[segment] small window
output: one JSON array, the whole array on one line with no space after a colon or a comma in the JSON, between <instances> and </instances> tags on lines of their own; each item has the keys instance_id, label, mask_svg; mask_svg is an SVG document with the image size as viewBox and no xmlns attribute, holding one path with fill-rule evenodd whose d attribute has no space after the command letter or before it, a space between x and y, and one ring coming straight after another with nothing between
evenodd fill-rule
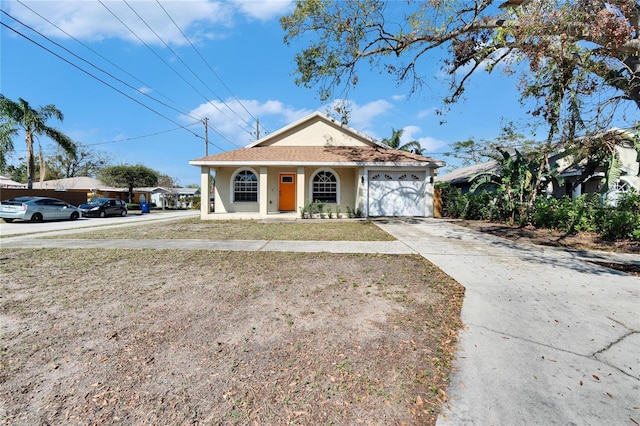
<instances>
[{"instance_id":1,"label":"small window","mask_svg":"<svg viewBox=\"0 0 640 426\"><path fill-rule=\"evenodd\" d=\"M337 178L331 171L321 171L314 175L312 189L314 201L318 201L332 203L337 203Z\"/></svg>"},{"instance_id":2,"label":"small window","mask_svg":"<svg viewBox=\"0 0 640 426\"><path fill-rule=\"evenodd\" d=\"M281 182L284 183L293 183L293 176L282 176L281 178Z\"/></svg>"},{"instance_id":3,"label":"small window","mask_svg":"<svg viewBox=\"0 0 640 426\"><path fill-rule=\"evenodd\" d=\"M234 202L257 202L258 194L258 180L256 174L249 170L243 170L236 175L234 181Z\"/></svg>"}]
</instances>

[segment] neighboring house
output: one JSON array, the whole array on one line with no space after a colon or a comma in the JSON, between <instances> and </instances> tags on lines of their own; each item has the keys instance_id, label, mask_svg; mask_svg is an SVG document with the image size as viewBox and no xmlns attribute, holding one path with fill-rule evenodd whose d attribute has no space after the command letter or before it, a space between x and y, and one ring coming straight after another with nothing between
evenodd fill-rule
<instances>
[{"instance_id":1,"label":"neighboring house","mask_svg":"<svg viewBox=\"0 0 640 426\"><path fill-rule=\"evenodd\" d=\"M70 178L66 178L33 183L33 189L52 189L57 191L74 190L86 190L88 199L100 197L111 198L116 198L124 200L128 200L129 193L128 188L116 188L107 186L98 179L87 177L74 177ZM152 193L146 188L134 188L133 193L134 198L133 203L149 202Z\"/></svg>"},{"instance_id":2,"label":"neighboring house","mask_svg":"<svg viewBox=\"0 0 640 426\"><path fill-rule=\"evenodd\" d=\"M193 198L200 196L200 188L181 188L183 187L171 188L157 187L155 188L150 188L151 192L151 202L161 209L172 208L176 209L181 208L192 208Z\"/></svg>"},{"instance_id":3,"label":"neighboring house","mask_svg":"<svg viewBox=\"0 0 640 426\"><path fill-rule=\"evenodd\" d=\"M201 167L201 199L210 199L209 186L211 172L215 172L215 213L250 213L260 217L279 212L297 212L307 203L315 200L325 203L325 209L346 214L347 210L358 211L364 216L433 216L433 181L437 168L444 166L442 161L390 148L351 128L343 125L320 113L316 112L277 131L243 148L190 161L191 165ZM210 205L201 202L202 219L211 218Z\"/></svg>"},{"instance_id":4,"label":"neighboring house","mask_svg":"<svg viewBox=\"0 0 640 426\"><path fill-rule=\"evenodd\" d=\"M557 167L557 173L563 179L550 181L546 192L556 197L569 196L573 198L585 194L599 193L602 188L602 182L606 171L600 167L593 170L587 169L588 162L586 158L581 159L564 152L560 152L549 157L549 163L551 168ZM640 192L640 168L639 155L630 140L629 143L619 143L614 148L621 163L621 176L613 185L607 196L615 196L616 192L627 191L633 188ZM472 178L479 173L489 171L499 173L499 166L496 161L492 160L487 162L458 169L438 177L437 182L446 182L461 189L462 193L469 192ZM623 135L627 133L614 128L609 132L618 132ZM630 138L634 135L628 134Z\"/></svg>"},{"instance_id":5,"label":"neighboring house","mask_svg":"<svg viewBox=\"0 0 640 426\"><path fill-rule=\"evenodd\" d=\"M26 186L28 185L24 184L15 181L3 176L0 176L0 188L13 188L20 189L28 187Z\"/></svg>"},{"instance_id":6,"label":"neighboring house","mask_svg":"<svg viewBox=\"0 0 640 426\"><path fill-rule=\"evenodd\" d=\"M572 156L561 153L550 157L550 164L557 167L563 182L560 186L556 181L550 189L554 196L568 195L572 197L576 197L586 193L597 193L601 191L603 178L605 177L605 171L602 167L591 170L586 169L587 163L586 159L577 159ZM614 182L606 195L615 197L616 192L623 192L631 189L640 192L640 163L639 158L640 154L634 147L632 143L621 143L613 147L620 162L620 177Z\"/></svg>"},{"instance_id":7,"label":"neighboring house","mask_svg":"<svg viewBox=\"0 0 640 426\"><path fill-rule=\"evenodd\" d=\"M436 178L437 182L442 182L451 184L451 185L460 189L462 194L468 193L472 184L472 178L478 174L484 172L499 172L499 166L497 161L493 160L486 162L473 165L457 169L449 173L441 175Z\"/></svg>"}]
</instances>

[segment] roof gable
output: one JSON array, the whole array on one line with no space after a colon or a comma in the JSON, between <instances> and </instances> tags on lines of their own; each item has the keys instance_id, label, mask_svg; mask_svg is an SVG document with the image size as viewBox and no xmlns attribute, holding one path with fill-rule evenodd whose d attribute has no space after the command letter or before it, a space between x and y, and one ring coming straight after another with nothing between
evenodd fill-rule
<instances>
[{"instance_id":1,"label":"roof gable","mask_svg":"<svg viewBox=\"0 0 640 426\"><path fill-rule=\"evenodd\" d=\"M273 133L243 148L208 156L190 161L190 165L199 166L278 165L370 166L417 167L442 167L444 162L417 154L390 148L351 128L335 121L320 113L316 112Z\"/></svg>"},{"instance_id":2,"label":"roof gable","mask_svg":"<svg viewBox=\"0 0 640 426\"><path fill-rule=\"evenodd\" d=\"M277 146L281 147L288 146L295 146L299 147L306 146L363 146L376 147L380 145L371 138L347 126L341 124L319 112L315 112L247 146L247 148Z\"/></svg>"}]
</instances>

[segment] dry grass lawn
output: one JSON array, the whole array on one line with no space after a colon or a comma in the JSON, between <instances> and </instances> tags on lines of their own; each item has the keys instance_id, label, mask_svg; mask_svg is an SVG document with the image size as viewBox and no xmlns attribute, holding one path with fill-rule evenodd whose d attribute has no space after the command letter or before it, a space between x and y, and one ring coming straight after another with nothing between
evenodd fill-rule
<instances>
[{"instance_id":1,"label":"dry grass lawn","mask_svg":"<svg viewBox=\"0 0 640 426\"><path fill-rule=\"evenodd\" d=\"M387 241L395 239L370 222L362 220L313 220L277 222L272 220L266 221L246 220L202 221L198 218L192 218L168 222L143 224L132 227L124 227L104 229L97 228L90 232L74 234L72 238L99 239L191 239L214 240L268 240L323 241ZM64 235L57 238L69 238Z\"/></svg>"},{"instance_id":2,"label":"dry grass lawn","mask_svg":"<svg viewBox=\"0 0 640 426\"><path fill-rule=\"evenodd\" d=\"M463 288L419 255L343 255L324 253L229 252L163 250L113 250L1 249L0 258L0 423L14 425L181 424L302 424L433 425L445 399L459 327ZM263 224L240 222L232 235L228 229L237 225L197 221L89 232L91 238L164 238L191 238L200 233L206 238L261 239L277 233ZM298 230L277 224L280 239L317 238L312 225ZM379 235L376 227L359 222L366 234ZM320 234L331 235L329 221ZM351 232L342 228L337 235Z\"/></svg>"}]
</instances>

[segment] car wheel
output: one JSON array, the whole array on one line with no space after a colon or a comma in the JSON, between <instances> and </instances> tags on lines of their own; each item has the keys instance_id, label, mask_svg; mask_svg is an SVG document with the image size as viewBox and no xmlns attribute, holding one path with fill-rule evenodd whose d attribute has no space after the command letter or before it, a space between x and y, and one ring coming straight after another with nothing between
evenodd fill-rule
<instances>
[{"instance_id":1,"label":"car wheel","mask_svg":"<svg viewBox=\"0 0 640 426\"><path fill-rule=\"evenodd\" d=\"M79 218L79 214L77 212L73 212L70 217L70 220L73 221L78 219Z\"/></svg>"},{"instance_id":2,"label":"car wheel","mask_svg":"<svg viewBox=\"0 0 640 426\"><path fill-rule=\"evenodd\" d=\"M127 215L127 211L126 210L122 210L121 212L121 216L124 217Z\"/></svg>"},{"instance_id":3,"label":"car wheel","mask_svg":"<svg viewBox=\"0 0 640 426\"><path fill-rule=\"evenodd\" d=\"M42 222L43 220L43 215L40 213L36 213L32 215L31 220L33 222Z\"/></svg>"},{"instance_id":4,"label":"car wheel","mask_svg":"<svg viewBox=\"0 0 640 426\"><path fill-rule=\"evenodd\" d=\"M105 211L101 211L99 215L101 217L99 218L104 218L106 217L106 213Z\"/></svg>"},{"instance_id":5,"label":"car wheel","mask_svg":"<svg viewBox=\"0 0 640 426\"><path fill-rule=\"evenodd\" d=\"M10 223L14 221L14 219L12 218L3 218L3 221L7 223Z\"/></svg>"}]
</instances>

